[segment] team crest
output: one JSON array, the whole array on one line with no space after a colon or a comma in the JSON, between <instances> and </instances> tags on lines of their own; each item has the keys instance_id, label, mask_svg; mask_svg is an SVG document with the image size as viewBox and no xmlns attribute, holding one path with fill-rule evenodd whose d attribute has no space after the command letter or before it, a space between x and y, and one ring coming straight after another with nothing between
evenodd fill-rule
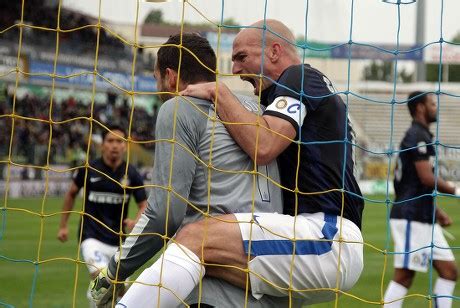
<instances>
[{"instance_id":1,"label":"team crest","mask_svg":"<svg viewBox=\"0 0 460 308\"><path fill-rule=\"evenodd\" d=\"M275 103L276 108L278 109L282 109L286 108L286 107L288 104L287 100L283 97L280 98L279 97Z\"/></svg>"},{"instance_id":2,"label":"team crest","mask_svg":"<svg viewBox=\"0 0 460 308\"><path fill-rule=\"evenodd\" d=\"M121 180L120 184L124 186L130 186L130 182L129 178L125 177L124 176Z\"/></svg>"}]
</instances>

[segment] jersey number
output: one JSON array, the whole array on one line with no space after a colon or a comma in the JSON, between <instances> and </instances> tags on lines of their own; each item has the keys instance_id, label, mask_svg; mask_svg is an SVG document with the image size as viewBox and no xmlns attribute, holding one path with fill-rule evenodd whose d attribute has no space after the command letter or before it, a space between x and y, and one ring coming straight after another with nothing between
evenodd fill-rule
<instances>
[{"instance_id":1,"label":"jersey number","mask_svg":"<svg viewBox=\"0 0 460 308\"><path fill-rule=\"evenodd\" d=\"M98 263L102 261L103 260L103 256L101 252L99 251L94 251L94 261Z\"/></svg>"}]
</instances>

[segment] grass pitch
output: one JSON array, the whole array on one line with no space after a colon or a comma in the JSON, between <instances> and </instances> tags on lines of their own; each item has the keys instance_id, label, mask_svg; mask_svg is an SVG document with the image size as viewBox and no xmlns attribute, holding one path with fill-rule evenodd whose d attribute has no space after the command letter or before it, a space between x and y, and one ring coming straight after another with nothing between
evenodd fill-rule
<instances>
[{"instance_id":1,"label":"grass pitch","mask_svg":"<svg viewBox=\"0 0 460 308\"><path fill-rule=\"evenodd\" d=\"M69 223L70 231L70 240L63 244L56 239L60 217L62 198L47 198L44 203L39 197L30 199L10 199L6 205L7 209L0 210L0 307L88 307L86 296L89 279L86 264L75 262L78 258L77 233L79 217L75 214L71 215ZM366 202L363 223L363 232L365 243L365 268L358 284L351 290L350 295L342 295L337 302L337 307L378 307L386 287L392 275L392 255L385 256L383 250L392 248L386 221L387 210L384 201L386 196L366 196L382 203ZM419 273L410 292L413 296L405 300L405 307L430 307L430 302L426 296L429 292L430 284L430 273L426 274ZM449 240L452 247L460 247L460 201L452 198L442 198L439 203L453 217L454 223L448 230L457 240ZM335 307L335 302L318 305L318 307ZM460 307L460 300L455 300L453 307ZM81 208L81 201L76 201L75 209ZM460 260L460 254L455 250L456 259ZM137 210L135 204L131 209L132 214ZM432 281L435 282L436 274L432 272ZM6 207L3 199L1 207ZM454 294L460 295L458 291Z\"/></svg>"}]
</instances>

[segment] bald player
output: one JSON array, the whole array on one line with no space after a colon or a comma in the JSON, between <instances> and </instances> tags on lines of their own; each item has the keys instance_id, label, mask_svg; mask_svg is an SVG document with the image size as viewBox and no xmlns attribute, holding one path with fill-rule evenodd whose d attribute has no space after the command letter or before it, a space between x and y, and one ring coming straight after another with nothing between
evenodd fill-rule
<instances>
[{"instance_id":1,"label":"bald player","mask_svg":"<svg viewBox=\"0 0 460 308\"><path fill-rule=\"evenodd\" d=\"M179 303L177 299L186 297L204 275L220 278L242 288L250 288L253 296L259 299L269 295L303 299L308 304L333 300L337 294L336 290L346 291L352 288L360 276L363 266L363 241L360 230L363 205L361 193L354 175L353 149L354 135L346 115L346 106L337 94L328 78L310 66L302 64L293 46L270 31L293 41L294 37L284 24L275 20L266 20L266 26L269 31L265 31L263 20L237 34L233 46L233 74L245 74L242 78L251 83L267 108L262 117L247 111L225 85L213 82L190 85L181 94L205 99L215 104L219 116L234 139L257 164L267 164L278 158L284 190L283 213L236 213L187 225L177 234L175 244L168 247L161 258L151 268L149 282L156 283L161 275L163 283L153 289L132 287L117 307L134 307L142 297L142 304L160 303L160 307L176 307ZM173 291L175 296L165 297L160 291L166 289ZM250 74L260 74L263 55L263 78ZM231 122L253 123L249 125L235 125ZM162 259L173 261L166 265ZM218 264L234 266L224 268Z\"/></svg>"}]
</instances>

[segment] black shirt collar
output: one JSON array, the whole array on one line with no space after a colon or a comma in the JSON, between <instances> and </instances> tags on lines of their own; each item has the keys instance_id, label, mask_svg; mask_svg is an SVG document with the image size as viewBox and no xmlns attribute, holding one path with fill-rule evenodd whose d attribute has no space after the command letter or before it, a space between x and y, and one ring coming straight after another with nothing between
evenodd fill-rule
<instances>
[{"instance_id":1,"label":"black shirt collar","mask_svg":"<svg viewBox=\"0 0 460 308\"><path fill-rule=\"evenodd\" d=\"M267 107L269 102L269 97L272 91L275 89L276 85L277 84L273 84L268 87L269 88L264 89L261 93L261 104Z\"/></svg>"},{"instance_id":2,"label":"black shirt collar","mask_svg":"<svg viewBox=\"0 0 460 308\"><path fill-rule=\"evenodd\" d=\"M114 171L111 166L107 165L101 155L100 159L100 162L105 169L115 173L119 170L121 169L119 168L125 168L125 161L122 161L122 162Z\"/></svg>"},{"instance_id":3,"label":"black shirt collar","mask_svg":"<svg viewBox=\"0 0 460 308\"><path fill-rule=\"evenodd\" d=\"M413 126L416 126L427 132L432 138L433 136L433 135L429 129L429 128L425 126L419 122L415 120L413 120L412 123Z\"/></svg>"}]
</instances>

